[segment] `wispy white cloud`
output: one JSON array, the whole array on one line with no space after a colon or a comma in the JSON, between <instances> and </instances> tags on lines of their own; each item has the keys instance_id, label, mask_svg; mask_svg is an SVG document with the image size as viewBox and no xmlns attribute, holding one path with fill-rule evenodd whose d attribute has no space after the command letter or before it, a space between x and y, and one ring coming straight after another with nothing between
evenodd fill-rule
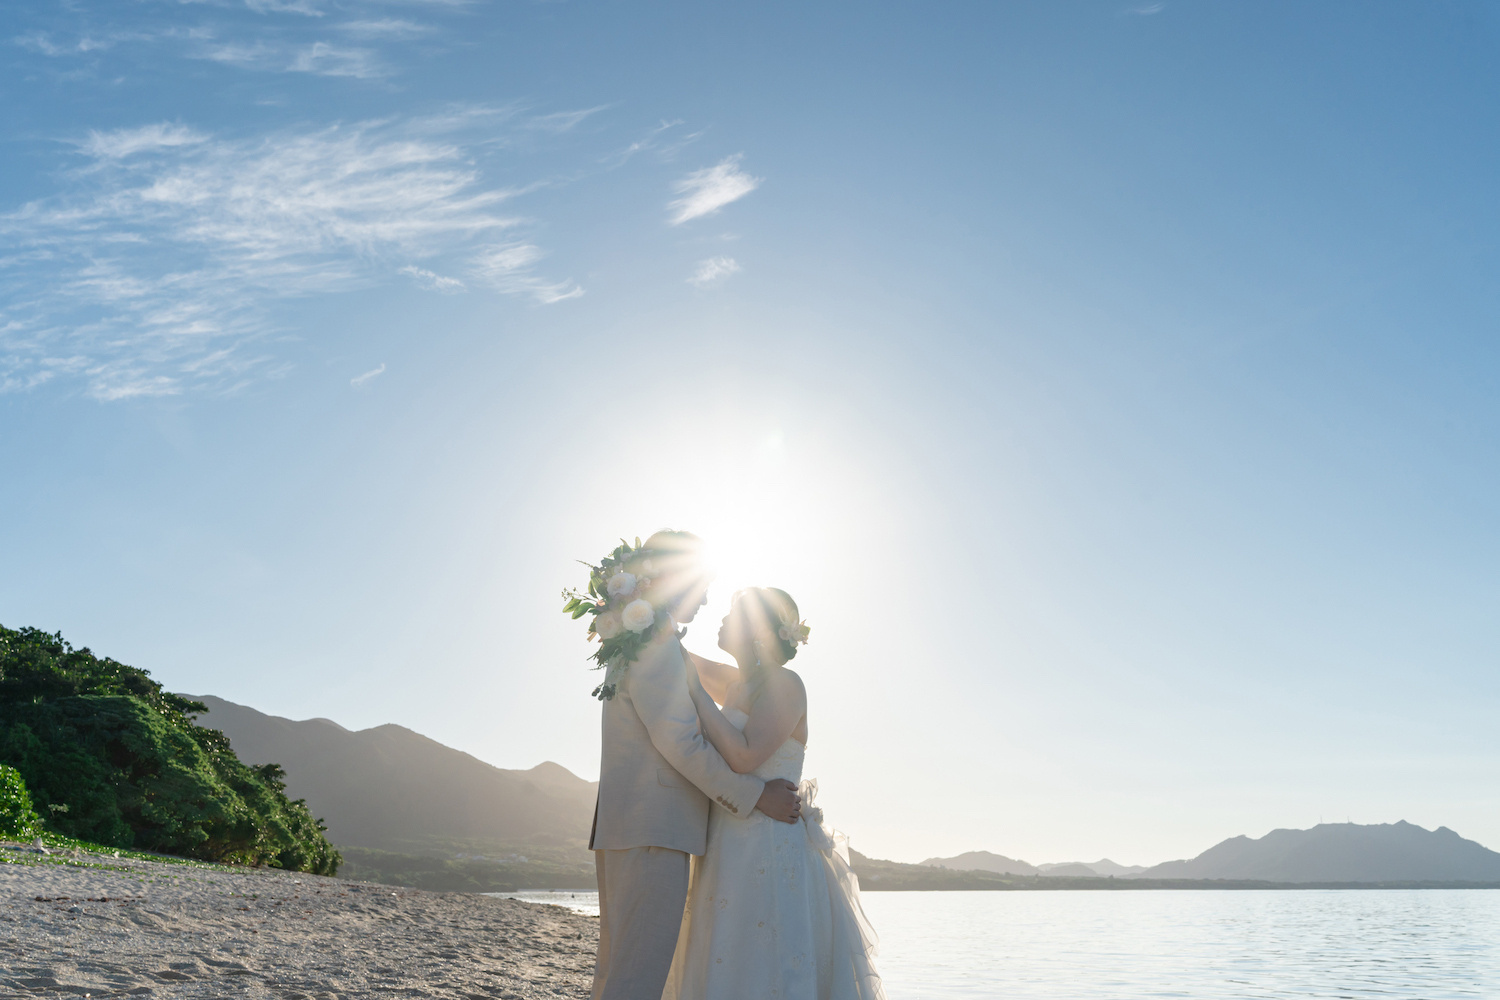
<instances>
[{"instance_id":1,"label":"wispy white cloud","mask_svg":"<svg viewBox=\"0 0 1500 1000\"><path fill-rule=\"evenodd\" d=\"M197 144L206 141L206 136L184 126L167 123L159 123L136 128L117 129L104 132L91 131L80 147L82 152L89 156L103 160L115 160L141 153Z\"/></svg>"},{"instance_id":2,"label":"wispy white cloud","mask_svg":"<svg viewBox=\"0 0 1500 1000\"><path fill-rule=\"evenodd\" d=\"M600 105L592 108L530 116L526 121L526 127L532 130L555 133L562 133L572 129L585 119L605 109L607 105Z\"/></svg>"},{"instance_id":3,"label":"wispy white cloud","mask_svg":"<svg viewBox=\"0 0 1500 1000\"><path fill-rule=\"evenodd\" d=\"M742 153L725 159L715 166L694 171L674 185L674 190L682 196L668 204L671 213L670 224L675 225L712 213L754 191L761 184L761 179L750 175L739 168Z\"/></svg>"},{"instance_id":4,"label":"wispy white cloud","mask_svg":"<svg viewBox=\"0 0 1500 1000\"><path fill-rule=\"evenodd\" d=\"M220 42L212 35L198 39L199 43L189 55L193 57L242 67L264 69L285 68L285 47L258 41Z\"/></svg>"},{"instance_id":5,"label":"wispy white cloud","mask_svg":"<svg viewBox=\"0 0 1500 1000\"><path fill-rule=\"evenodd\" d=\"M101 401L109 402L142 397L180 395L181 387L177 380L161 375L151 375L139 368L121 365L100 365L87 370L92 379L90 395Z\"/></svg>"},{"instance_id":6,"label":"wispy white cloud","mask_svg":"<svg viewBox=\"0 0 1500 1000\"><path fill-rule=\"evenodd\" d=\"M650 130L641 138L601 158L600 162L611 168L622 166L640 152L652 151L660 161L670 161L684 148L702 136L704 131L685 133L671 133L684 123L681 119L673 120L664 120Z\"/></svg>"},{"instance_id":7,"label":"wispy white cloud","mask_svg":"<svg viewBox=\"0 0 1500 1000\"><path fill-rule=\"evenodd\" d=\"M359 388L367 384L385 372L387 367L385 363L381 363L378 367L351 378L350 383L352 387Z\"/></svg>"},{"instance_id":8,"label":"wispy white cloud","mask_svg":"<svg viewBox=\"0 0 1500 1000\"><path fill-rule=\"evenodd\" d=\"M293 52L291 61L286 68L294 72L302 72L328 76L344 76L360 78L370 78L389 74L372 50L339 47L323 42L316 42Z\"/></svg>"},{"instance_id":9,"label":"wispy white cloud","mask_svg":"<svg viewBox=\"0 0 1500 1000\"><path fill-rule=\"evenodd\" d=\"M117 25L108 26L79 19L74 29L57 32L33 30L14 37L9 40L18 47L53 58L78 57L104 52L129 43L153 42L165 39L187 37L191 29L183 29L177 25L152 26L148 24L134 23L128 28ZM63 40L65 35L72 35L71 40Z\"/></svg>"},{"instance_id":10,"label":"wispy white cloud","mask_svg":"<svg viewBox=\"0 0 1500 1000\"><path fill-rule=\"evenodd\" d=\"M337 26L338 30L355 37L376 40L407 40L432 34L436 31L436 27L396 18L381 18L377 19L357 20L342 23Z\"/></svg>"},{"instance_id":11,"label":"wispy white cloud","mask_svg":"<svg viewBox=\"0 0 1500 1000\"><path fill-rule=\"evenodd\" d=\"M542 258L543 252L533 244L511 243L485 247L470 260L470 270L476 279L500 291L510 294L525 294L542 304L551 304L584 295L582 287L571 281L553 281L537 276L532 266Z\"/></svg>"},{"instance_id":12,"label":"wispy white cloud","mask_svg":"<svg viewBox=\"0 0 1500 1000\"><path fill-rule=\"evenodd\" d=\"M325 13L313 0L245 0L246 7L257 13L291 13L314 17L323 17Z\"/></svg>"},{"instance_id":13,"label":"wispy white cloud","mask_svg":"<svg viewBox=\"0 0 1500 1000\"><path fill-rule=\"evenodd\" d=\"M688 279L689 283L693 284L699 287L707 287L717 283L731 275L742 270L741 266L735 259L725 256L716 256L699 262L692 276Z\"/></svg>"},{"instance_id":14,"label":"wispy white cloud","mask_svg":"<svg viewBox=\"0 0 1500 1000\"><path fill-rule=\"evenodd\" d=\"M119 36L99 37L85 35L72 42L57 43L53 41L51 35L45 32L33 31L13 38L13 42L20 47L32 50L50 57L58 57L85 54L110 48L123 39Z\"/></svg>"},{"instance_id":15,"label":"wispy white cloud","mask_svg":"<svg viewBox=\"0 0 1500 1000\"><path fill-rule=\"evenodd\" d=\"M237 41L222 42L213 37L200 36L189 52L192 57L259 71L307 73L319 75L368 79L388 76L391 72L373 49L340 46L320 41L302 45L293 45L278 41L257 40L249 42Z\"/></svg>"},{"instance_id":16,"label":"wispy white cloud","mask_svg":"<svg viewBox=\"0 0 1500 1000\"><path fill-rule=\"evenodd\" d=\"M419 286L429 290L449 293L464 291L466 287L462 281L458 279L438 274L432 271L412 265L400 268L400 272L413 278Z\"/></svg>"},{"instance_id":17,"label":"wispy white cloud","mask_svg":"<svg viewBox=\"0 0 1500 1000\"><path fill-rule=\"evenodd\" d=\"M12 354L0 355L0 392L6 392L31 389L51 381L61 375L75 375L88 368L88 359L80 356L64 357L21 358ZM0 338L9 338L21 332L14 324L6 325L0 323Z\"/></svg>"},{"instance_id":18,"label":"wispy white cloud","mask_svg":"<svg viewBox=\"0 0 1500 1000\"><path fill-rule=\"evenodd\" d=\"M250 138L225 138L167 122L91 134L75 144L85 163L66 175L67 192L0 215L0 390L22 388L65 374L85 377L94 396L106 400L240 384L277 362L251 346L279 328L271 310L277 299L359 288L401 272L436 291L462 291L465 283L413 262L443 259L458 263L485 287L547 304L583 294L577 283L546 278L537 268L543 252L532 243L500 238L522 224L502 209L515 191L483 181L474 160L479 134L434 132L429 121L411 120L277 132ZM57 358L83 359L61 367Z\"/></svg>"},{"instance_id":19,"label":"wispy white cloud","mask_svg":"<svg viewBox=\"0 0 1500 1000\"><path fill-rule=\"evenodd\" d=\"M55 57L66 54L71 54L73 50L69 47L59 46L52 41L49 34L43 32L33 31L13 38L12 42L17 46L39 52L44 55Z\"/></svg>"},{"instance_id":20,"label":"wispy white cloud","mask_svg":"<svg viewBox=\"0 0 1500 1000\"><path fill-rule=\"evenodd\" d=\"M1163 2L1157 2L1135 6L1127 9L1126 13L1141 16L1148 16L1158 14L1164 10L1167 5Z\"/></svg>"},{"instance_id":21,"label":"wispy white cloud","mask_svg":"<svg viewBox=\"0 0 1500 1000\"><path fill-rule=\"evenodd\" d=\"M442 33L444 15L470 5L470 0L163 0L157 3L91 4L68 0L48 30L31 30L8 39L16 46L54 58L85 56L129 42L155 44L168 54L261 72L295 72L373 79L395 75L401 64L401 44ZM109 13L131 7L130 27L108 26ZM169 8L191 6L201 13L190 23ZM258 14L260 18L225 17L226 9L238 8ZM428 24L393 15L421 11ZM358 48L344 44L355 39L374 47Z\"/></svg>"}]
</instances>

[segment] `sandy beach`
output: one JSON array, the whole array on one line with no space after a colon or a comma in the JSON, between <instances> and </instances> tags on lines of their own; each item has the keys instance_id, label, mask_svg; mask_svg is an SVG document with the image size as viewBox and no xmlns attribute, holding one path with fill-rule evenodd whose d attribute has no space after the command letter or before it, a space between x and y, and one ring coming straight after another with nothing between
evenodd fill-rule
<instances>
[{"instance_id":1,"label":"sandy beach","mask_svg":"<svg viewBox=\"0 0 1500 1000\"><path fill-rule=\"evenodd\" d=\"M172 997L331 998L375 996L526 998L587 997L597 940L597 920L558 908L469 894L431 892L271 870L137 859L5 844L0 849L0 997L55 995Z\"/></svg>"}]
</instances>

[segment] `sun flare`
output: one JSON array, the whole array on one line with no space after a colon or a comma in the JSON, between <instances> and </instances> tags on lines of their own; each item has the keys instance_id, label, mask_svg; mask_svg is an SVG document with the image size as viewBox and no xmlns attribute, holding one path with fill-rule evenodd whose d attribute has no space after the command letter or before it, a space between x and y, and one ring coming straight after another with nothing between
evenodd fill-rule
<instances>
[{"instance_id":1,"label":"sun flare","mask_svg":"<svg viewBox=\"0 0 1500 1000\"><path fill-rule=\"evenodd\" d=\"M682 463L673 477L663 482L655 498L663 523L643 526L642 535L665 526L693 532L705 540L707 560L715 581L709 595L709 604L696 619L699 629L725 614L733 592L746 586L777 586L795 592L809 584L824 556L822 542L829 538L829 512L819 500L828 494L824 484L809 481L819 475L788 443L787 434L777 426L741 434L738 448L714 450L708 447L694 450L694 460Z\"/></svg>"}]
</instances>

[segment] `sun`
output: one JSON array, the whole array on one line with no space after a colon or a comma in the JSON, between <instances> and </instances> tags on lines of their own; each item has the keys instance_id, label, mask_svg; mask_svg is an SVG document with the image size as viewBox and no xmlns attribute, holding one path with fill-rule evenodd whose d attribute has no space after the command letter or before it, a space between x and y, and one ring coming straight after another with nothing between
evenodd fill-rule
<instances>
[{"instance_id":1,"label":"sun","mask_svg":"<svg viewBox=\"0 0 1500 1000\"><path fill-rule=\"evenodd\" d=\"M573 519L620 526L613 530L644 538L661 529L688 530L703 539L714 576L707 603L690 626L689 647L710 654L713 631L736 590L751 586L777 587L790 593L801 607L826 610L837 594L830 589L887 506L889 489L875 489L863 478L855 449L801 433L795 414L766 415L728 406L721 410L687 407L671 416L645 420L650 427L682 423L662 439L671 443L659 456L636 447L637 442L604 442L597 451L601 459L591 475L605 485Z\"/></svg>"},{"instance_id":2,"label":"sun","mask_svg":"<svg viewBox=\"0 0 1500 1000\"><path fill-rule=\"evenodd\" d=\"M806 578L815 549L810 543L820 532L820 513L810 501L804 482L789 469L784 434L772 427L733 450L721 449L681 465L657 490L658 509L670 519L651 528L669 527L693 532L705 541L710 569L715 577L709 604L700 615L700 622L726 612L731 593L746 586L792 587Z\"/></svg>"}]
</instances>

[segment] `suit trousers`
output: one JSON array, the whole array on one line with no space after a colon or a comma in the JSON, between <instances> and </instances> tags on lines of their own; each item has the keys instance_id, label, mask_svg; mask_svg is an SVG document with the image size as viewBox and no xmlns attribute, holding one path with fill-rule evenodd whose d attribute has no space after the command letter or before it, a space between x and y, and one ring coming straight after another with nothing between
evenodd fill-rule
<instances>
[{"instance_id":1,"label":"suit trousers","mask_svg":"<svg viewBox=\"0 0 1500 1000\"><path fill-rule=\"evenodd\" d=\"M662 847L637 847L624 850L595 850L600 911L599 944L592 1000L660 1000L669 974L682 922L689 883L690 856L684 852Z\"/></svg>"}]
</instances>

